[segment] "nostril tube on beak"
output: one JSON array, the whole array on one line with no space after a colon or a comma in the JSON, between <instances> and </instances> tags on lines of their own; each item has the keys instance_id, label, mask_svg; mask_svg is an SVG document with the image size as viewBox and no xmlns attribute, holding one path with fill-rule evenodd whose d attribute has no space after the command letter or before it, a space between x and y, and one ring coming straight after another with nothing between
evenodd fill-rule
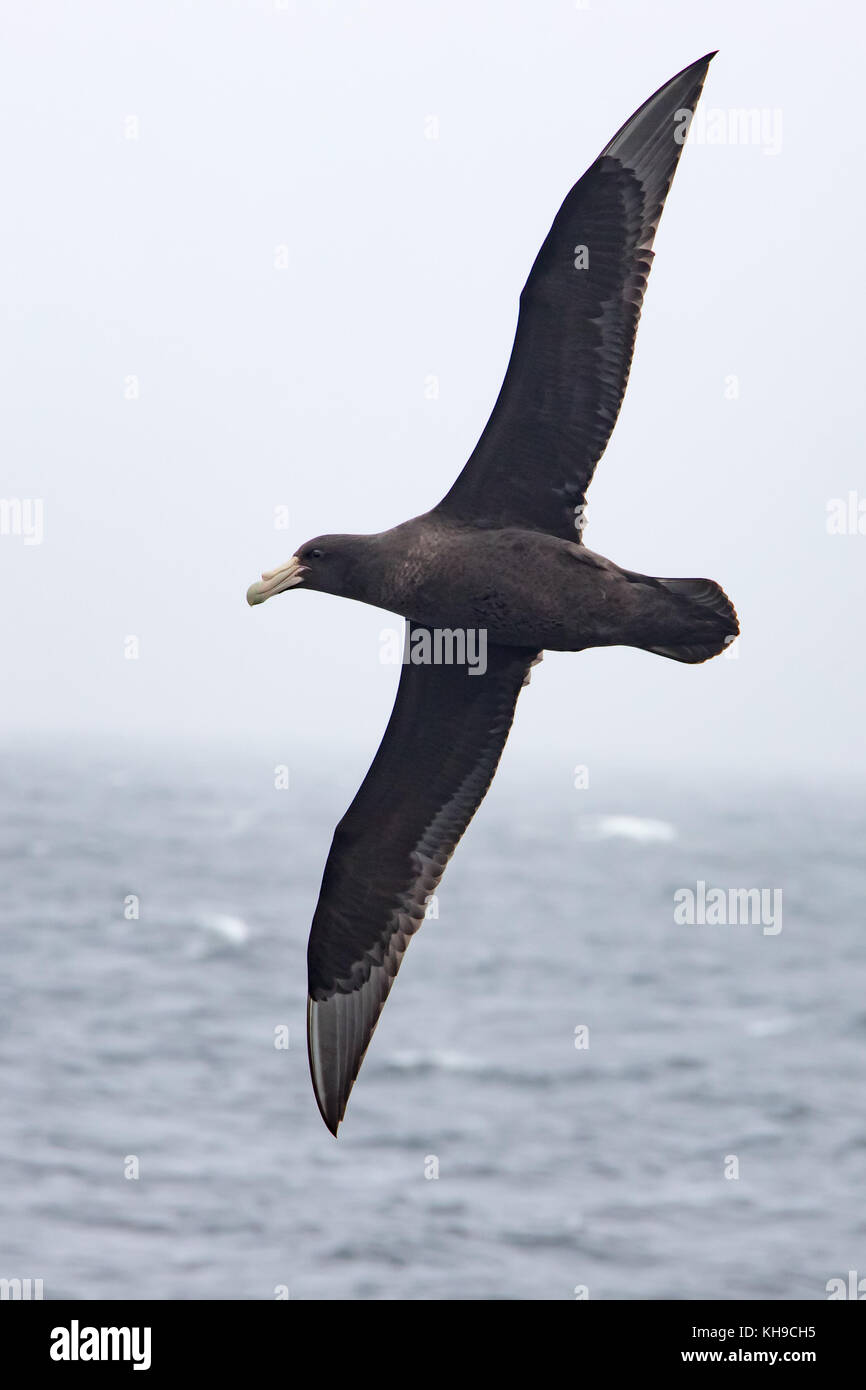
<instances>
[{"instance_id":1,"label":"nostril tube on beak","mask_svg":"<svg viewBox=\"0 0 866 1390\"><path fill-rule=\"evenodd\" d=\"M247 591L246 597L249 606L256 606L276 594L303 583L303 576L306 570L297 557L293 557L283 565L262 574L261 580L254 582Z\"/></svg>"}]
</instances>

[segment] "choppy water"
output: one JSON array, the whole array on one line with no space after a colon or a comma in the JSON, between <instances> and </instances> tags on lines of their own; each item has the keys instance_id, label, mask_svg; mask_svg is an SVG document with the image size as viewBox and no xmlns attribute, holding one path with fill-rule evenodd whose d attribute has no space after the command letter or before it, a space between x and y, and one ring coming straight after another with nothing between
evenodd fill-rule
<instances>
[{"instance_id":1,"label":"choppy water","mask_svg":"<svg viewBox=\"0 0 866 1390\"><path fill-rule=\"evenodd\" d=\"M827 1279L866 1268L866 994L864 790L762 783L734 788L696 778L674 787L667 773L581 791L510 761L448 871L433 919L412 944L335 1143L321 1123L310 1091L303 1037L306 936L333 824L344 808L321 764L294 770L291 792L276 791L266 763L162 758L118 750L98 757L21 749L5 756L2 799L3 969L0 990L0 1277L43 1278L46 1297L272 1298L277 1285L299 1299L568 1299L584 1284L593 1298L824 1298ZM783 928L674 924L673 893L700 880L712 886L782 888ZM589 1048L574 1047L578 1026L589 1026ZM289 1050L273 1045L280 1027L289 1027ZM130 1155L139 1161L138 1179L123 1176ZM140 916L123 916L134 893Z\"/></svg>"}]
</instances>

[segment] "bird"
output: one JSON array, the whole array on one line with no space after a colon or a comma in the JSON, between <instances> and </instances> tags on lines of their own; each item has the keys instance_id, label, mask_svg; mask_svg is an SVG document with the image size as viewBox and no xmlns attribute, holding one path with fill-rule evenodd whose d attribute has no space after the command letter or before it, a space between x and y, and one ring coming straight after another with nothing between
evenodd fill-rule
<instances>
[{"instance_id":1,"label":"bird","mask_svg":"<svg viewBox=\"0 0 866 1390\"><path fill-rule=\"evenodd\" d=\"M613 430L626 388L657 227L714 51L685 68L656 91L625 123L564 199L522 289L513 347L500 392L473 453L446 496L428 512L377 534L317 536L248 588L247 601L254 607L275 595L300 587L346 597L393 612L406 620L405 648L393 712L368 774L332 837L308 944L307 1043L313 1090L323 1121L335 1137L374 1030L409 943L421 924L447 863L491 784L511 727L519 694L545 650L572 651L623 644L692 665L723 653L740 631L736 611L721 586L707 578L658 578L625 569L585 547L586 490Z\"/></svg>"}]
</instances>

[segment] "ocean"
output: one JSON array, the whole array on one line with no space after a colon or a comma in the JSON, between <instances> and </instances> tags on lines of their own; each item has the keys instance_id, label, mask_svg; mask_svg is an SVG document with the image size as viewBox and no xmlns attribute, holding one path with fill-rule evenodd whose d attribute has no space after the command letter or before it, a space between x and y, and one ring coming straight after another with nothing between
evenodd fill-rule
<instances>
[{"instance_id":1,"label":"ocean","mask_svg":"<svg viewBox=\"0 0 866 1390\"><path fill-rule=\"evenodd\" d=\"M864 789L755 774L720 779L688 769L595 776L588 787L510 756L441 884L430 918L410 947L335 1141L320 1121L309 1082L304 1035L306 939L333 827L346 805L339 776L313 754L292 768L288 788L260 754L180 753L108 744L97 752L58 745L6 748L2 784L3 973L0 988L0 1278L42 1279L45 1298L97 1299L826 1299L828 1280L866 1271L864 1060L866 1053Z\"/></svg>"}]
</instances>

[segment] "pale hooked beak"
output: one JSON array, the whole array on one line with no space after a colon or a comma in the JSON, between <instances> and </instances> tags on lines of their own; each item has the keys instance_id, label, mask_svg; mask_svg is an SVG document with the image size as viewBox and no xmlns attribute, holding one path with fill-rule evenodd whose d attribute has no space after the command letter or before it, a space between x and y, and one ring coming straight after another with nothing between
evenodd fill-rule
<instances>
[{"instance_id":1,"label":"pale hooked beak","mask_svg":"<svg viewBox=\"0 0 866 1390\"><path fill-rule=\"evenodd\" d=\"M258 605L274 595L301 584L307 569L295 555L283 565L263 574L261 580L252 584L247 591L247 602L252 606Z\"/></svg>"}]
</instances>

